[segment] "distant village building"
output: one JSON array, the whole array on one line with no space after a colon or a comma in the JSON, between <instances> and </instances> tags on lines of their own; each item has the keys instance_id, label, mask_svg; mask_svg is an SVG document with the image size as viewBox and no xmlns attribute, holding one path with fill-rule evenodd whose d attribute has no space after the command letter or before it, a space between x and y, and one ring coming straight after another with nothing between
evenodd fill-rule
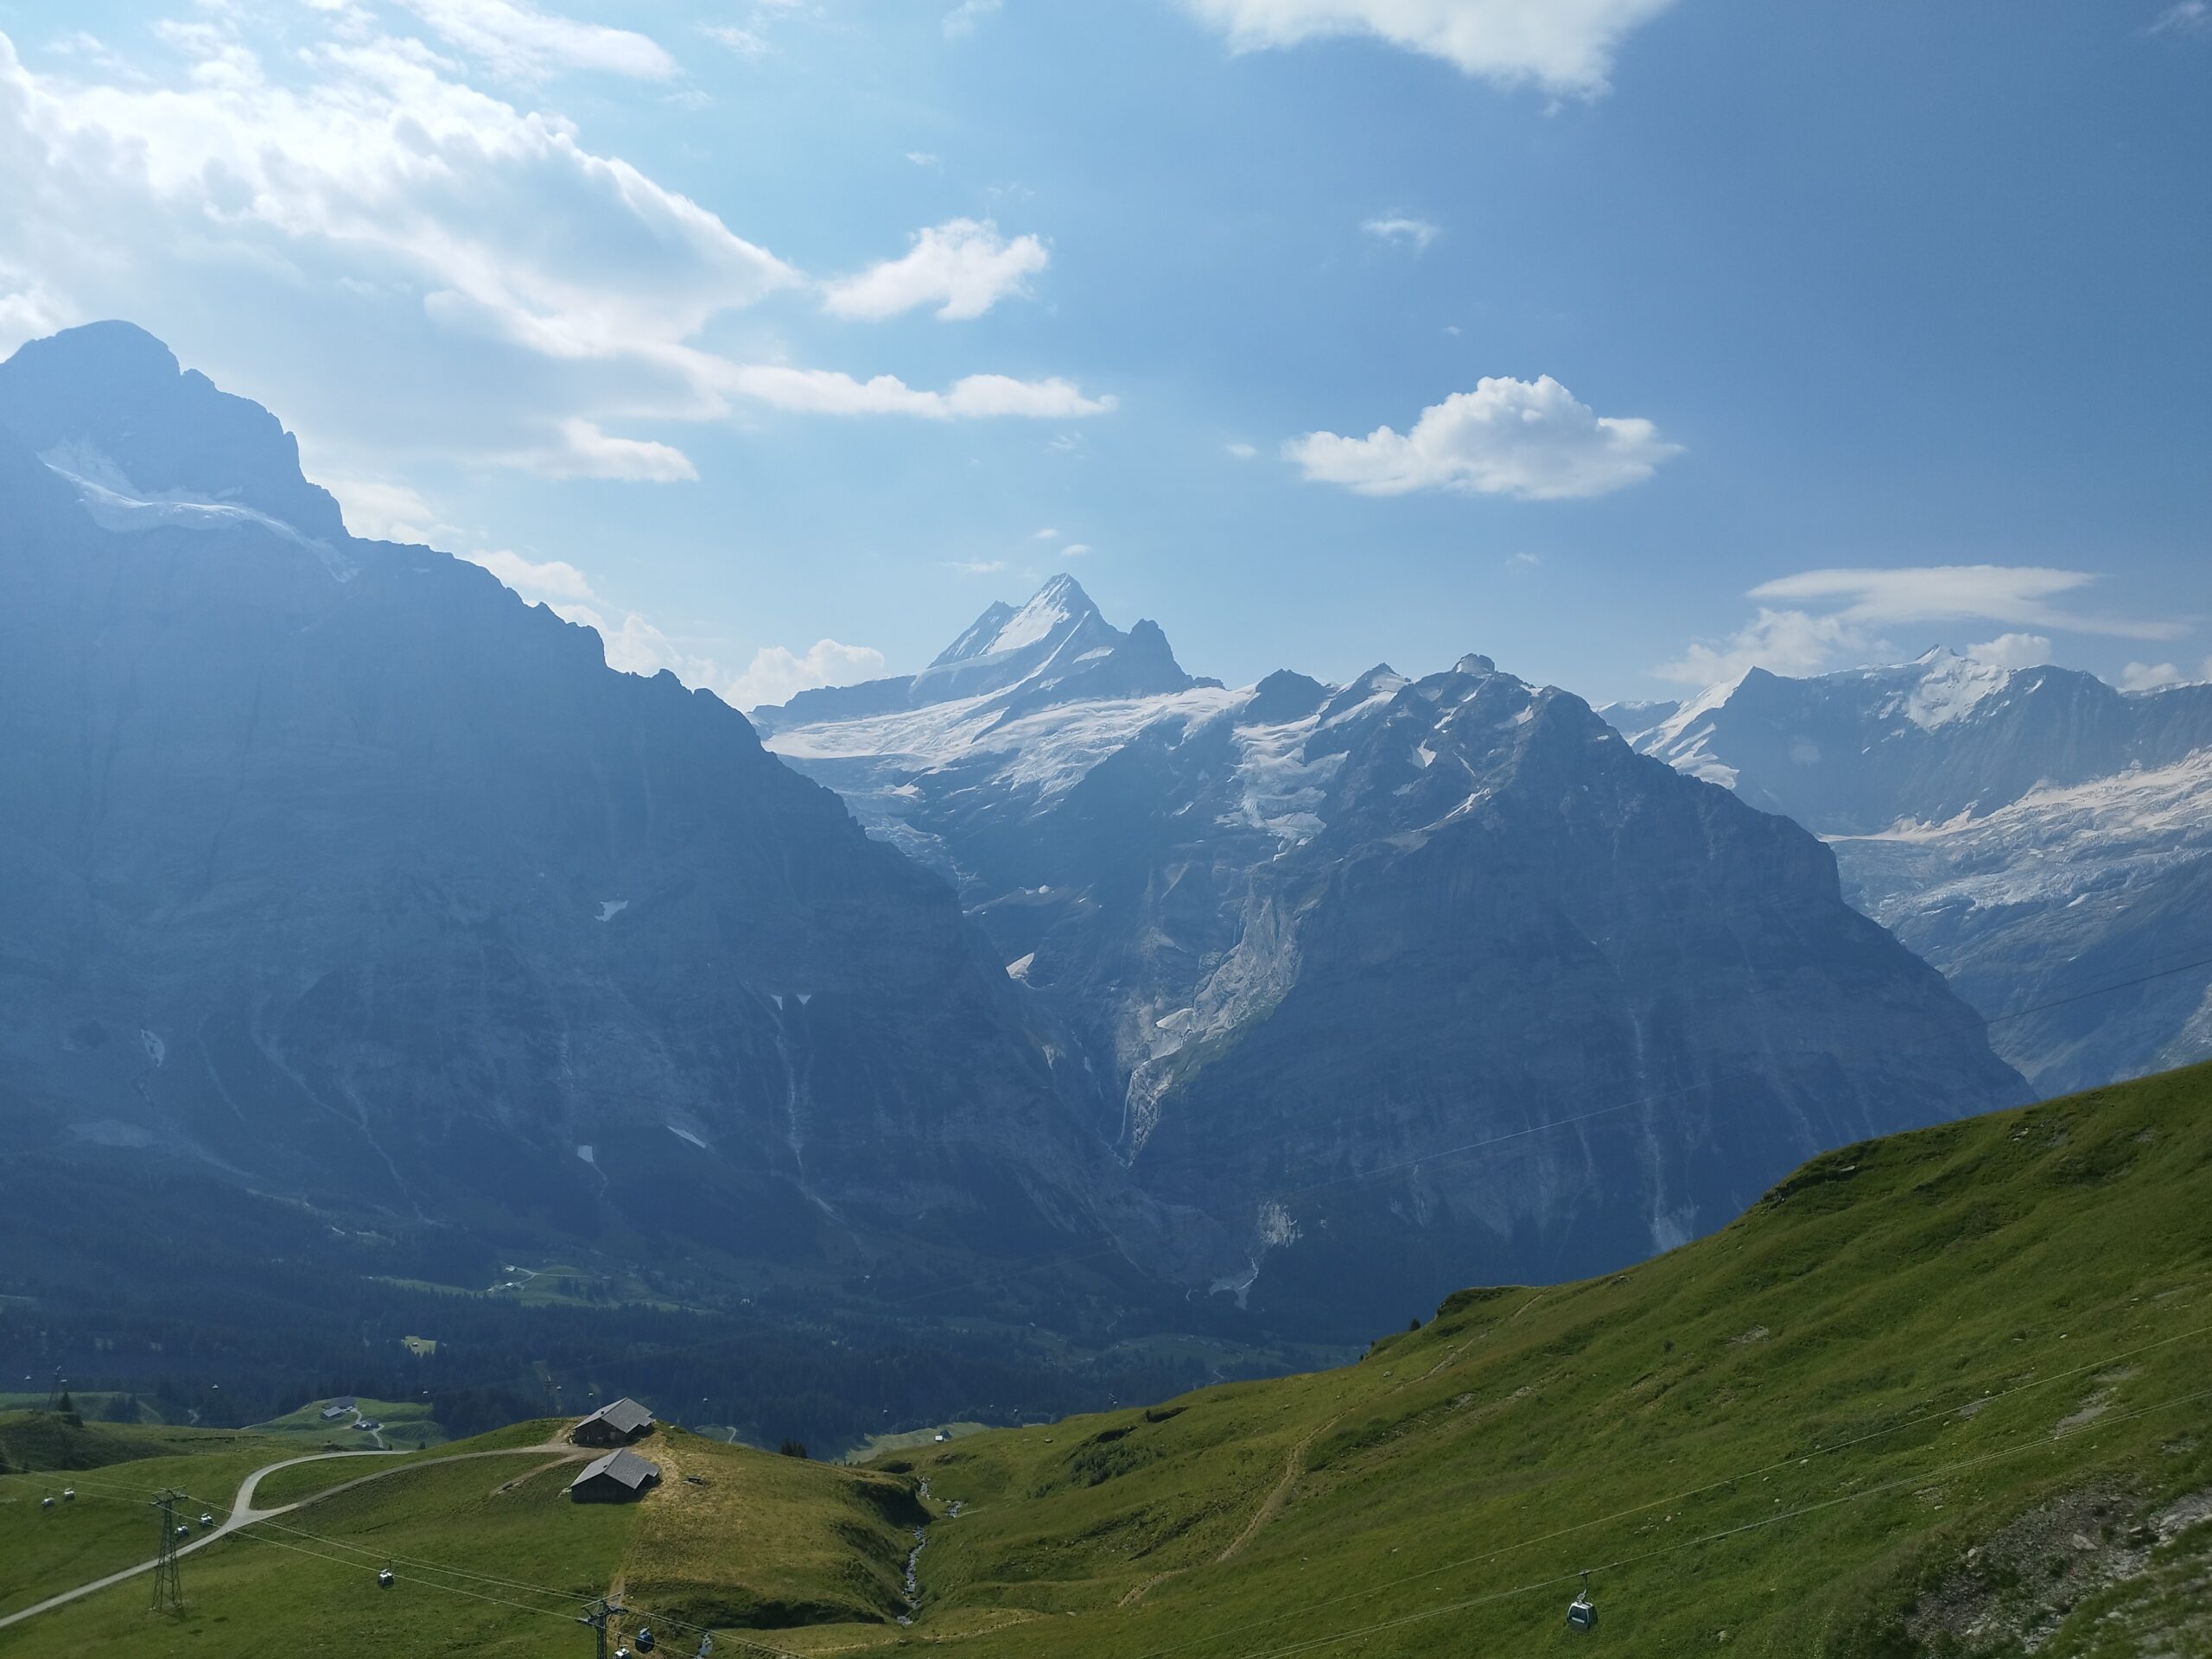
<instances>
[{"instance_id":1,"label":"distant village building","mask_svg":"<svg viewBox=\"0 0 2212 1659\"><path fill-rule=\"evenodd\" d=\"M353 1395L329 1401L322 1408L320 1414L322 1421L330 1421L345 1415L357 1408L357 1401Z\"/></svg>"},{"instance_id":2,"label":"distant village building","mask_svg":"<svg viewBox=\"0 0 2212 1659\"><path fill-rule=\"evenodd\" d=\"M567 1490L575 1503L635 1501L660 1479L659 1466L625 1447L610 1452L588 1464Z\"/></svg>"},{"instance_id":3,"label":"distant village building","mask_svg":"<svg viewBox=\"0 0 2212 1659\"><path fill-rule=\"evenodd\" d=\"M612 1447L627 1446L652 1433L656 1424L652 1413L634 1401L626 1397L602 1407L576 1424L570 1435L573 1443L582 1446Z\"/></svg>"}]
</instances>

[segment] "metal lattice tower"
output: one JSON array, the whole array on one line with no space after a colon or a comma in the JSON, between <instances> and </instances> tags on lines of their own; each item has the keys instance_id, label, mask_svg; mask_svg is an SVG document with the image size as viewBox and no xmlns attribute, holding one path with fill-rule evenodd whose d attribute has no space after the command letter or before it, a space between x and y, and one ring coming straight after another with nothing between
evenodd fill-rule
<instances>
[{"instance_id":1,"label":"metal lattice tower","mask_svg":"<svg viewBox=\"0 0 2212 1659\"><path fill-rule=\"evenodd\" d=\"M597 1659L607 1659L607 1626L611 1618L626 1614L629 1610L615 1604L609 1598L601 1597L589 1605L586 1613L575 1621L593 1629L595 1636Z\"/></svg>"},{"instance_id":2,"label":"metal lattice tower","mask_svg":"<svg viewBox=\"0 0 2212 1659\"><path fill-rule=\"evenodd\" d=\"M151 1611L158 1615L181 1616L184 1610L177 1556L175 1506L186 1495L174 1491L164 1491L152 1500L161 1516L160 1548L153 1571Z\"/></svg>"}]
</instances>

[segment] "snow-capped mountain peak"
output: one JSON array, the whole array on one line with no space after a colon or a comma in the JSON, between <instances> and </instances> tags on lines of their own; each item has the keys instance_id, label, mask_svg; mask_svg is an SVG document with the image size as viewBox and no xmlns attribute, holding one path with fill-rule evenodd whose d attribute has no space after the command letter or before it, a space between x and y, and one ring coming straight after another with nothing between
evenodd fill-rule
<instances>
[{"instance_id":1,"label":"snow-capped mountain peak","mask_svg":"<svg viewBox=\"0 0 2212 1659\"><path fill-rule=\"evenodd\" d=\"M795 734L804 728L912 717L899 732L882 728L875 734L904 753L937 753L953 731L971 734L1046 707L1096 698L1127 698L1170 695L1219 683L1195 680L1181 670L1158 626L1141 620L1126 633L1112 626L1072 576L1055 575L1020 607L1000 601L990 606L918 675L803 692L783 706L753 710L753 723L766 734ZM788 753L820 747L817 739L793 737L781 745Z\"/></svg>"}]
</instances>

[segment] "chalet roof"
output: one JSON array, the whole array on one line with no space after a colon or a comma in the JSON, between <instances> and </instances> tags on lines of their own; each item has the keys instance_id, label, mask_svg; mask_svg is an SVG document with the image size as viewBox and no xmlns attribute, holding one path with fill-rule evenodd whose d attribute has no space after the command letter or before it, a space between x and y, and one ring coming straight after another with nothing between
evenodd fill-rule
<instances>
[{"instance_id":1,"label":"chalet roof","mask_svg":"<svg viewBox=\"0 0 2212 1659\"><path fill-rule=\"evenodd\" d=\"M633 1433L654 1423L653 1414L634 1400L626 1397L603 1406L586 1418L584 1421L602 1421L625 1434Z\"/></svg>"},{"instance_id":2,"label":"chalet roof","mask_svg":"<svg viewBox=\"0 0 2212 1659\"><path fill-rule=\"evenodd\" d=\"M571 1484L579 1487L603 1475L632 1491L640 1491L649 1483L658 1480L660 1472L658 1465L626 1447L607 1453L587 1465Z\"/></svg>"}]
</instances>

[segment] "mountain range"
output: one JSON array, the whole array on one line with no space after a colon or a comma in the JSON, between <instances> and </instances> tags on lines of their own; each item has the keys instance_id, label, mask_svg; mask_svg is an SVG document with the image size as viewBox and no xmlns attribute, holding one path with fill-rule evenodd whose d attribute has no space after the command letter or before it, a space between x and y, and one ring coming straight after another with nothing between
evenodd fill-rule
<instances>
[{"instance_id":1,"label":"mountain range","mask_svg":"<svg viewBox=\"0 0 2212 1659\"><path fill-rule=\"evenodd\" d=\"M1850 899L1936 966L1989 1018L1998 1049L2044 1093L2087 1087L2184 1063L2212 1046L2212 684L2126 694L2085 673L2054 666L2003 667L1938 648L1909 663L1793 680L1757 669L1681 704L1618 705L1605 711L1637 748L1800 823L1830 841Z\"/></svg>"},{"instance_id":2,"label":"mountain range","mask_svg":"<svg viewBox=\"0 0 2212 1659\"><path fill-rule=\"evenodd\" d=\"M1381 665L1341 687L1284 671L1240 690L1185 675L1149 622L1119 633L1065 575L1018 608L994 605L923 676L802 696L753 715L772 751L842 791L872 832L951 878L1001 961L1070 1037L1104 1109L1092 1127L1147 1195L1222 1219L1241 1239L1242 1268L1217 1282L1260 1306L1355 1304L1364 1287L1428 1274L1540 1280L1618 1264L1678 1243L1731 1215L1796 1157L1956 1099L2008 1100L2023 1092L1936 976L1844 902L1830 855L1796 826L1638 755L1579 697L1521 682L1479 655L1416 679Z\"/></svg>"},{"instance_id":3,"label":"mountain range","mask_svg":"<svg viewBox=\"0 0 2212 1659\"><path fill-rule=\"evenodd\" d=\"M1268 1329L1364 1331L1378 1291L1412 1305L1468 1281L1545 1278L1618 1266L1713 1228L1822 1147L2016 1102L2026 1090L1942 977L1845 901L1832 854L1799 826L1634 749L1578 697L1514 679L1479 655L1414 679L1380 668L1338 687L1284 671L1238 690L1185 673L1157 626L1111 627L1072 580L988 612L921 675L801 696L750 721L709 694L607 669L600 640L442 552L353 537L274 416L218 389L137 328L104 323L27 346L0 368L0 710L15 762L0 785L1 1027L6 1125L18 1147L124 1169L177 1166L329 1210L341 1227L378 1214L550 1243L709 1255L738 1278L804 1269L861 1297L976 1299L1014 1274L1086 1261L1107 1303L1240 1307Z\"/></svg>"}]
</instances>

